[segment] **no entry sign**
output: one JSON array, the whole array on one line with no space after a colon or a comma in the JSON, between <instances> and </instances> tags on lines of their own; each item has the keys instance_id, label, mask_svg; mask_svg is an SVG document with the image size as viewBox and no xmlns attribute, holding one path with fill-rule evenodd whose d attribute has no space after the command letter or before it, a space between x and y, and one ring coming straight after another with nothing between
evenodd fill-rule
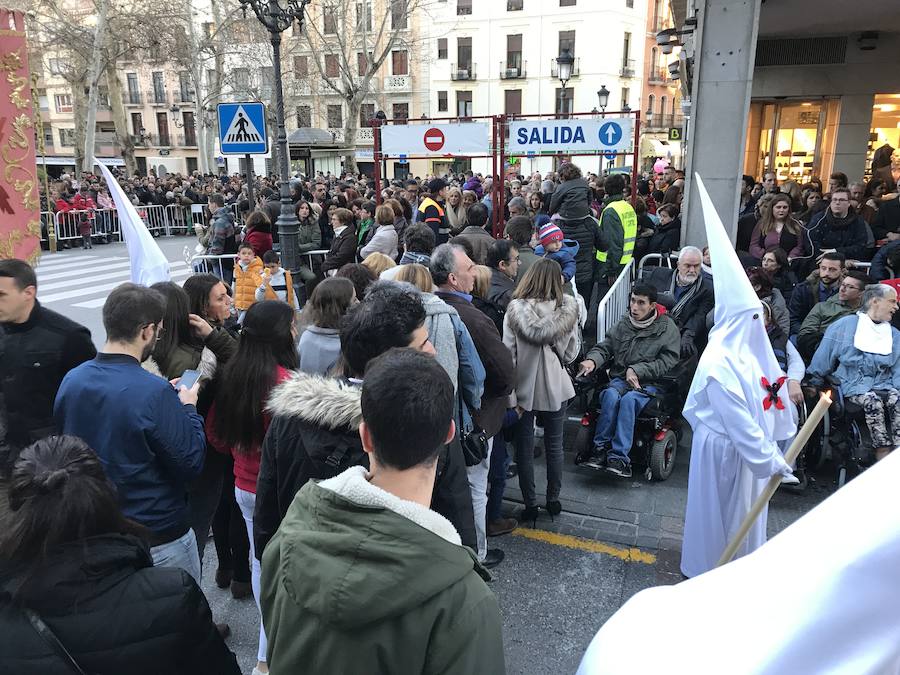
<instances>
[{"instance_id":1,"label":"no entry sign","mask_svg":"<svg viewBox=\"0 0 900 675\"><path fill-rule=\"evenodd\" d=\"M490 125L484 121L467 123L433 124L429 125L417 124L394 125L389 123L381 128L381 144L383 155L390 157L396 157L403 155L409 157L426 156L443 157L485 155L490 153Z\"/></svg>"},{"instance_id":2,"label":"no entry sign","mask_svg":"<svg viewBox=\"0 0 900 675\"><path fill-rule=\"evenodd\" d=\"M441 130L433 127L428 129L425 133L424 138L424 145L427 150L434 152L440 151L443 148L445 140L445 136Z\"/></svg>"}]
</instances>

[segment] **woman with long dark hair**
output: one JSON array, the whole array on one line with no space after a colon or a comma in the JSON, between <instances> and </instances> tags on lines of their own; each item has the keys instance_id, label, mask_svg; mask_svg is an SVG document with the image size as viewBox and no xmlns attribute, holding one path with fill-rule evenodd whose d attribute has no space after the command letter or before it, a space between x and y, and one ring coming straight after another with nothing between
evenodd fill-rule
<instances>
[{"instance_id":1,"label":"woman with long dark hair","mask_svg":"<svg viewBox=\"0 0 900 675\"><path fill-rule=\"evenodd\" d=\"M191 576L180 568L154 567L142 528L123 517L116 492L97 456L81 439L69 436L48 437L23 450L13 465L2 499L0 533L0 672L22 675L62 675L79 671L101 674L149 675L161 672L179 674L211 672L236 675L240 672L234 655L227 648L212 622L210 609L201 590Z\"/></svg>"},{"instance_id":2,"label":"woman with long dark hair","mask_svg":"<svg viewBox=\"0 0 900 675\"><path fill-rule=\"evenodd\" d=\"M769 247L776 246L787 252L789 260L803 255L803 225L792 217L791 212L792 201L790 196L782 192L773 196L772 200L761 211L760 217L751 235L749 250L751 256L760 262Z\"/></svg>"},{"instance_id":3,"label":"woman with long dark hair","mask_svg":"<svg viewBox=\"0 0 900 675\"><path fill-rule=\"evenodd\" d=\"M260 448L270 420L264 410L273 387L289 378L299 363L295 346L294 313L290 306L278 300L265 300L252 305L247 311L236 356L223 368L214 404L207 418L208 433L212 444L221 451L229 452L234 460L234 495L243 516L250 541L251 575L253 594L258 606L260 594L260 563L253 549L253 516L260 459ZM257 670L266 673L266 637L260 618L260 629Z\"/></svg>"}]
</instances>

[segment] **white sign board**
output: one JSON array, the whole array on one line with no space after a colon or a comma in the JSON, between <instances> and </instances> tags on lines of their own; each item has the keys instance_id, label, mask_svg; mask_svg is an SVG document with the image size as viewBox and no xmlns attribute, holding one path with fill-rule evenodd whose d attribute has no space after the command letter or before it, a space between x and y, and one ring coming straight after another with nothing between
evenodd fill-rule
<instances>
[{"instance_id":1,"label":"white sign board","mask_svg":"<svg viewBox=\"0 0 900 675\"><path fill-rule=\"evenodd\" d=\"M549 153L610 152L614 153L633 152L632 121L631 117L615 118L552 120L529 121L513 121L509 123L509 137L508 154L523 155Z\"/></svg>"},{"instance_id":2,"label":"white sign board","mask_svg":"<svg viewBox=\"0 0 900 675\"><path fill-rule=\"evenodd\" d=\"M473 122L471 123L447 124L386 125L381 128L381 146L383 154L390 157L419 156L434 156L438 157L451 156L485 155L490 153L490 125L486 122Z\"/></svg>"}]
</instances>

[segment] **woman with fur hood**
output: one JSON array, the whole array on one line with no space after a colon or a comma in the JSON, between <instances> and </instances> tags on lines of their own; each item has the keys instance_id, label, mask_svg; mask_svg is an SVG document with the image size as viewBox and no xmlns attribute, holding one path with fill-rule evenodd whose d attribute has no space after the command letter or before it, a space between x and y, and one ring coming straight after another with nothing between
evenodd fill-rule
<instances>
[{"instance_id":1,"label":"woman with fur hood","mask_svg":"<svg viewBox=\"0 0 900 675\"><path fill-rule=\"evenodd\" d=\"M510 407L515 407L521 418L515 430L515 445L520 487L526 508L518 517L519 521L535 521L538 514L533 471L534 421L536 415L543 420L547 472L546 509L552 516L561 512L560 496L563 461L563 428L566 406L575 393L565 365L575 359L580 349L578 320L579 312L575 299L564 293L561 267L553 260L544 257L534 264L520 282L506 311L504 321L503 342L511 350L516 371L516 386L510 397Z\"/></svg>"}]
</instances>

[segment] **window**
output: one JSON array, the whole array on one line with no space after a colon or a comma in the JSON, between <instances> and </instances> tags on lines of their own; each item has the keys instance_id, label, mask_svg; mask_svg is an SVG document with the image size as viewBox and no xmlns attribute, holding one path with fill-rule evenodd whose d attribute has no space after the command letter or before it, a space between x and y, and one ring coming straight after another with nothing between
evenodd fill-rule
<instances>
[{"instance_id":1,"label":"window","mask_svg":"<svg viewBox=\"0 0 900 675\"><path fill-rule=\"evenodd\" d=\"M358 74L361 78L365 75L368 69L368 61L364 52L357 52L357 64Z\"/></svg>"},{"instance_id":2,"label":"window","mask_svg":"<svg viewBox=\"0 0 900 675\"><path fill-rule=\"evenodd\" d=\"M405 50L392 51L392 75L406 75L409 73L408 62L408 52Z\"/></svg>"},{"instance_id":3,"label":"window","mask_svg":"<svg viewBox=\"0 0 900 675\"><path fill-rule=\"evenodd\" d=\"M523 4L524 4L523 0L507 0L507 11L521 11L523 8Z\"/></svg>"},{"instance_id":4,"label":"window","mask_svg":"<svg viewBox=\"0 0 900 675\"><path fill-rule=\"evenodd\" d=\"M233 70L234 84L234 88L242 92L248 90L250 86L250 72L248 68L236 68Z\"/></svg>"},{"instance_id":5,"label":"window","mask_svg":"<svg viewBox=\"0 0 900 675\"><path fill-rule=\"evenodd\" d=\"M139 99L139 92L140 90L137 75L136 73L127 73L126 77L127 81L127 86L129 97ZM139 100L133 100L132 103L139 103Z\"/></svg>"},{"instance_id":6,"label":"window","mask_svg":"<svg viewBox=\"0 0 900 675\"><path fill-rule=\"evenodd\" d=\"M293 62L294 66L294 73L296 78L307 78L309 74L308 56L294 56Z\"/></svg>"},{"instance_id":7,"label":"window","mask_svg":"<svg viewBox=\"0 0 900 675\"><path fill-rule=\"evenodd\" d=\"M654 108L655 100L655 96L651 93L648 97L648 111L653 112ZM648 122L648 126L650 126L652 122Z\"/></svg>"},{"instance_id":8,"label":"window","mask_svg":"<svg viewBox=\"0 0 900 675\"><path fill-rule=\"evenodd\" d=\"M392 118L395 120L407 120L409 116L409 103L394 103L392 106Z\"/></svg>"},{"instance_id":9,"label":"window","mask_svg":"<svg viewBox=\"0 0 900 675\"><path fill-rule=\"evenodd\" d=\"M250 23L246 21L234 21L231 26L232 39L238 44L252 44L254 41L253 31Z\"/></svg>"},{"instance_id":10,"label":"window","mask_svg":"<svg viewBox=\"0 0 900 675\"><path fill-rule=\"evenodd\" d=\"M504 93L504 110L506 115L511 116L521 115L522 111L522 91L518 89L506 90Z\"/></svg>"},{"instance_id":11,"label":"window","mask_svg":"<svg viewBox=\"0 0 900 675\"><path fill-rule=\"evenodd\" d=\"M153 94L155 103L165 103L166 101L164 81L164 76L162 71L154 71L152 75Z\"/></svg>"},{"instance_id":12,"label":"window","mask_svg":"<svg viewBox=\"0 0 900 675\"><path fill-rule=\"evenodd\" d=\"M437 59L448 59L448 38L439 38L437 42L438 45L437 50Z\"/></svg>"},{"instance_id":13,"label":"window","mask_svg":"<svg viewBox=\"0 0 900 675\"><path fill-rule=\"evenodd\" d=\"M514 35L507 35L506 69L518 71L521 69L522 61L522 34L516 34Z\"/></svg>"},{"instance_id":14,"label":"window","mask_svg":"<svg viewBox=\"0 0 900 675\"><path fill-rule=\"evenodd\" d=\"M625 0L626 9L627 8L634 8L634 0Z\"/></svg>"},{"instance_id":15,"label":"window","mask_svg":"<svg viewBox=\"0 0 900 675\"><path fill-rule=\"evenodd\" d=\"M470 117L473 113L472 91L459 91L457 94L457 116L462 117Z\"/></svg>"},{"instance_id":16,"label":"window","mask_svg":"<svg viewBox=\"0 0 900 675\"><path fill-rule=\"evenodd\" d=\"M356 2L356 10L357 30L361 31L372 32L372 8L370 0L366 0L363 2Z\"/></svg>"},{"instance_id":17,"label":"window","mask_svg":"<svg viewBox=\"0 0 900 675\"><path fill-rule=\"evenodd\" d=\"M139 136L140 132L143 127L142 114L140 113L131 113L131 117L132 133L137 136Z\"/></svg>"},{"instance_id":18,"label":"window","mask_svg":"<svg viewBox=\"0 0 900 675\"><path fill-rule=\"evenodd\" d=\"M375 104L369 103L361 104L359 116L359 127L367 127L371 126L371 121L375 115Z\"/></svg>"},{"instance_id":19,"label":"window","mask_svg":"<svg viewBox=\"0 0 900 675\"><path fill-rule=\"evenodd\" d=\"M197 146L196 135L196 131L194 113L185 111L182 114L184 133L185 131L185 146Z\"/></svg>"},{"instance_id":20,"label":"window","mask_svg":"<svg viewBox=\"0 0 900 675\"><path fill-rule=\"evenodd\" d=\"M50 74L55 75L61 75L66 69L66 63L64 59L56 58L49 58L49 70Z\"/></svg>"},{"instance_id":21,"label":"window","mask_svg":"<svg viewBox=\"0 0 900 675\"><path fill-rule=\"evenodd\" d=\"M297 107L296 112L296 119L298 128L303 127L312 127L311 118L311 107L308 105L302 105Z\"/></svg>"},{"instance_id":22,"label":"window","mask_svg":"<svg viewBox=\"0 0 900 675\"><path fill-rule=\"evenodd\" d=\"M406 3L405 0L392 0L391 5L391 25L392 29L405 29L408 27Z\"/></svg>"},{"instance_id":23,"label":"window","mask_svg":"<svg viewBox=\"0 0 900 675\"><path fill-rule=\"evenodd\" d=\"M573 89L571 88L564 90L560 88L556 88L555 105L555 111L558 116L565 116L570 115L573 111Z\"/></svg>"},{"instance_id":24,"label":"window","mask_svg":"<svg viewBox=\"0 0 900 675\"><path fill-rule=\"evenodd\" d=\"M163 146L170 146L171 144L169 133L167 112L161 112L156 114L158 131L158 145Z\"/></svg>"},{"instance_id":25,"label":"window","mask_svg":"<svg viewBox=\"0 0 900 675\"><path fill-rule=\"evenodd\" d=\"M70 94L58 94L54 96L55 106L56 113L73 113L72 98Z\"/></svg>"},{"instance_id":26,"label":"window","mask_svg":"<svg viewBox=\"0 0 900 675\"><path fill-rule=\"evenodd\" d=\"M74 147L75 143L75 132L74 128L60 128L59 131L60 142L59 143L60 147Z\"/></svg>"},{"instance_id":27,"label":"window","mask_svg":"<svg viewBox=\"0 0 900 675\"><path fill-rule=\"evenodd\" d=\"M569 30L567 31L559 31L559 37L558 54L562 54L563 50L568 49L571 55L575 56L575 30Z\"/></svg>"},{"instance_id":28,"label":"window","mask_svg":"<svg viewBox=\"0 0 900 675\"><path fill-rule=\"evenodd\" d=\"M629 105L630 93L630 88L624 86L621 90L621 110L624 110L627 105Z\"/></svg>"},{"instance_id":29,"label":"window","mask_svg":"<svg viewBox=\"0 0 900 675\"><path fill-rule=\"evenodd\" d=\"M457 38L457 66L459 70L471 71L472 55L472 38Z\"/></svg>"},{"instance_id":30,"label":"window","mask_svg":"<svg viewBox=\"0 0 900 675\"><path fill-rule=\"evenodd\" d=\"M440 112L448 112L448 92L445 90L441 90L437 92L437 110Z\"/></svg>"},{"instance_id":31,"label":"window","mask_svg":"<svg viewBox=\"0 0 900 675\"><path fill-rule=\"evenodd\" d=\"M472 15L472 0L457 0L457 15Z\"/></svg>"},{"instance_id":32,"label":"window","mask_svg":"<svg viewBox=\"0 0 900 675\"><path fill-rule=\"evenodd\" d=\"M622 56L623 66L627 65L630 58L630 47L632 35L630 32L625 32L623 40L623 49Z\"/></svg>"},{"instance_id":33,"label":"window","mask_svg":"<svg viewBox=\"0 0 900 675\"><path fill-rule=\"evenodd\" d=\"M667 100L667 96L661 96L660 100L659 113L661 122L666 114Z\"/></svg>"},{"instance_id":34,"label":"window","mask_svg":"<svg viewBox=\"0 0 900 675\"><path fill-rule=\"evenodd\" d=\"M342 111L342 104L331 104L327 106L327 124L328 128L343 128Z\"/></svg>"},{"instance_id":35,"label":"window","mask_svg":"<svg viewBox=\"0 0 900 675\"><path fill-rule=\"evenodd\" d=\"M190 83L190 74L186 71L181 71L179 74L179 82L180 100L183 102L193 102L193 96Z\"/></svg>"},{"instance_id":36,"label":"window","mask_svg":"<svg viewBox=\"0 0 900 675\"><path fill-rule=\"evenodd\" d=\"M559 5L561 7L565 7L576 6L576 1L578 0L560 0Z\"/></svg>"},{"instance_id":37,"label":"window","mask_svg":"<svg viewBox=\"0 0 900 675\"><path fill-rule=\"evenodd\" d=\"M334 7L330 5L326 5L323 9L323 34L337 34L337 21Z\"/></svg>"},{"instance_id":38,"label":"window","mask_svg":"<svg viewBox=\"0 0 900 675\"><path fill-rule=\"evenodd\" d=\"M326 54L324 63L325 65L325 76L331 78L336 78L339 74L339 69L338 56L335 54Z\"/></svg>"},{"instance_id":39,"label":"window","mask_svg":"<svg viewBox=\"0 0 900 675\"><path fill-rule=\"evenodd\" d=\"M53 146L54 144L53 130L51 125L45 124L43 128L44 138L43 138L45 146Z\"/></svg>"}]
</instances>

